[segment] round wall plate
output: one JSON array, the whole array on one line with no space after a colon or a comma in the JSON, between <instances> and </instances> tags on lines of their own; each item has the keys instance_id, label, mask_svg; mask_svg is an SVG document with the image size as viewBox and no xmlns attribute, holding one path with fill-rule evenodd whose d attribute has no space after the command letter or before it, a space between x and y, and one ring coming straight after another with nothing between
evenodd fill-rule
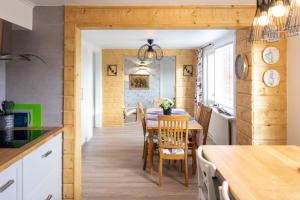
<instances>
[{"instance_id":1,"label":"round wall plate","mask_svg":"<svg viewBox=\"0 0 300 200\"><path fill-rule=\"evenodd\" d=\"M263 59L266 64L275 64L279 61L280 57L280 53L278 49L275 47L268 47L264 49L263 54Z\"/></svg>"},{"instance_id":2,"label":"round wall plate","mask_svg":"<svg viewBox=\"0 0 300 200\"><path fill-rule=\"evenodd\" d=\"M269 87L275 87L279 85L280 83L280 75L278 71L274 69L269 69L271 70L267 70L264 74L263 79L265 84Z\"/></svg>"},{"instance_id":3,"label":"round wall plate","mask_svg":"<svg viewBox=\"0 0 300 200\"><path fill-rule=\"evenodd\" d=\"M238 55L236 58L235 65L235 73L237 78L240 79L245 79L247 77L249 65L248 67L248 61L246 56L242 55Z\"/></svg>"}]
</instances>

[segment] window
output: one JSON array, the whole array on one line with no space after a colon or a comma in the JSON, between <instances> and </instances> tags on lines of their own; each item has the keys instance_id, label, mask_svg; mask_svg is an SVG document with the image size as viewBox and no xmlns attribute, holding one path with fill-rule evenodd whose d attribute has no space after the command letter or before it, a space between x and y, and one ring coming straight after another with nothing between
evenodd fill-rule
<instances>
[{"instance_id":1,"label":"window","mask_svg":"<svg viewBox=\"0 0 300 200\"><path fill-rule=\"evenodd\" d=\"M212 105L216 104L223 108L231 114L234 114L234 69L233 65L234 51L234 46L233 42L213 49L208 49L204 55L204 77L205 99L207 104Z\"/></svg>"}]
</instances>

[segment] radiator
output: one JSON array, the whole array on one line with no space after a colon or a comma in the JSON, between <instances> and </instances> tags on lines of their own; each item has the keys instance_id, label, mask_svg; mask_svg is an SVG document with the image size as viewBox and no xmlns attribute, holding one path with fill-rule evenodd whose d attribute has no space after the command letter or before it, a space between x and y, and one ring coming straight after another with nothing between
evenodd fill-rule
<instances>
[{"instance_id":1,"label":"radiator","mask_svg":"<svg viewBox=\"0 0 300 200\"><path fill-rule=\"evenodd\" d=\"M213 141L215 144L220 145L226 145L235 144L235 126L234 117L229 116L220 113L215 109L214 108L211 117L210 124L208 132L209 136Z\"/></svg>"}]
</instances>

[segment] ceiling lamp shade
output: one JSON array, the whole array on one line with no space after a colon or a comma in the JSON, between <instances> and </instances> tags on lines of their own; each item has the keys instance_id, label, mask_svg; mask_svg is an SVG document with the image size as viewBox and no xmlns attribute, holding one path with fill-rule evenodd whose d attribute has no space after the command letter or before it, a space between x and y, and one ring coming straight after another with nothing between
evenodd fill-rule
<instances>
[{"instance_id":1,"label":"ceiling lamp shade","mask_svg":"<svg viewBox=\"0 0 300 200\"><path fill-rule=\"evenodd\" d=\"M145 67L151 64L153 62L151 61L140 61L138 64L139 67Z\"/></svg>"},{"instance_id":2,"label":"ceiling lamp shade","mask_svg":"<svg viewBox=\"0 0 300 200\"><path fill-rule=\"evenodd\" d=\"M268 7L266 3L264 2L259 2L259 0L257 0L255 17L254 18L251 30L249 41L251 42L264 40L265 36L264 36L265 34L266 24L267 26L269 18L268 15Z\"/></svg>"},{"instance_id":3,"label":"ceiling lamp shade","mask_svg":"<svg viewBox=\"0 0 300 200\"><path fill-rule=\"evenodd\" d=\"M300 0L291 0L290 11L289 10L288 20L286 25L286 29L289 37L298 35L299 34L300 18Z\"/></svg>"},{"instance_id":4,"label":"ceiling lamp shade","mask_svg":"<svg viewBox=\"0 0 300 200\"><path fill-rule=\"evenodd\" d=\"M289 12L290 8L290 4L289 0L271 0L270 3L268 12L269 22L266 27L265 34L265 39L270 42L277 41L282 37L285 37L286 29L286 24L288 20Z\"/></svg>"},{"instance_id":5,"label":"ceiling lamp shade","mask_svg":"<svg viewBox=\"0 0 300 200\"><path fill-rule=\"evenodd\" d=\"M152 43L155 41L152 39L148 39L147 41L148 43L141 46L138 51L138 58L140 61L153 60L153 59L160 60L163 58L163 52L161 48L161 47L156 44Z\"/></svg>"},{"instance_id":6,"label":"ceiling lamp shade","mask_svg":"<svg viewBox=\"0 0 300 200\"><path fill-rule=\"evenodd\" d=\"M300 0L257 0L257 7L255 17L252 25L251 32L249 39L250 42L259 41L265 41L272 42L277 41L281 38L283 38L287 36L291 36L298 35L299 31L300 19L299 21L300 13Z\"/></svg>"}]
</instances>

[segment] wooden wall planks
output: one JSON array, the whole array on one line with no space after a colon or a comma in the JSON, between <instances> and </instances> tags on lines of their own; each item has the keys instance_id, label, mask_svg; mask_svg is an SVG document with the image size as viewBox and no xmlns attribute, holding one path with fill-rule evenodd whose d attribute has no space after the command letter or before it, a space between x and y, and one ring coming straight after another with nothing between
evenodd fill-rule
<instances>
[{"instance_id":1,"label":"wooden wall planks","mask_svg":"<svg viewBox=\"0 0 300 200\"><path fill-rule=\"evenodd\" d=\"M287 97L286 92L287 88L286 79L286 40L282 40L274 43L250 43L246 41L250 31L247 29L237 31L237 54L246 54L248 58L250 67L249 73L246 80L237 80L237 134L238 132L237 139L238 144L251 144L255 145L270 144L285 144L287 135ZM277 69L281 76L281 82L279 86L274 88L267 87L263 81L263 74L268 69ZM262 58L262 51L269 46L274 46L278 48L280 52L280 59L278 63L273 65L269 65L264 62Z\"/></svg>"},{"instance_id":2,"label":"wooden wall planks","mask_svg":"<svg viewBox=\"0 0 300 200\"><path fill-rule=\"evenodd\" d=\"M80 110L78 100L80 97L80 70L78 67L80 64L80 33L79 29L87 29L94 28L103 29L122 28L129 29L148 28L146 29L160 28L164 29L169 28L179 29L188 28L238 28L247 27L251 25L255 11L255 6L213 6L163 7L106 7L84 6L65 6L65 11L64 54L64 116L65 138L73 139L73 151L66 148L72 148L65 145L64 160L64 199L73 199L77 200L81 199L81 155L79 118Z\"/></svg>"}]
</instances>

